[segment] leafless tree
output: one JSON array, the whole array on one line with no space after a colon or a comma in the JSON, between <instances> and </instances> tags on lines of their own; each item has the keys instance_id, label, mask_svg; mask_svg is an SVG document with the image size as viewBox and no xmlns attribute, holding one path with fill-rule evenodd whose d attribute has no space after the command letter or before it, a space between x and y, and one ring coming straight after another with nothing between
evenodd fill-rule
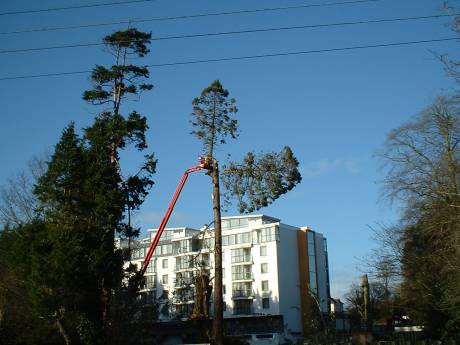
<instances>
[{"instance_id":1,"label":"leafless tree","mask_svg":"<svg viewBox=\"0 0 460 345\"><path fill-rule=\"evenodd\" d=\"M385 148L380 154L384 161L384 168L387 174L384 183L386 195L390 200L398 199L412 206L416 206L428 200L442 200L448 202L451 207L459 207L458 200L459 157L460 153L458 145L460 140L460 103L455 98L439 97L432 104L406 124L391 131L385 144Z\"/></svg>"},{"instance_id":2,"label":"leafless tree","mask_svg":"<svg viewBox=\"0 0 460 345\"><path fill-rule=\"evenodd\" d=\"M380 156L384 161L383 169L386 175L383 184L385 197L389 200L398 203L402 210L402 217L396 227L381 227L377 232L381 246L375 251L371 261L375 273L388 282L392 273L401 274L401 296L412 309L412 313L420 322L425 324L432 336L439 336L447 321L440 321L459 317L454 314L458 310L460 278L458 273L460 269L460 233L458 224L460 219L460 197L459 193L460 173L460 100L457 96L439 97L431 104L405 124L390 132Z\"/></svg>"},{"instance_id":3,"label":"leafless tree","mask_svg":"<svg viewBox=\"0 0 460 345\"><path fill-rule=\"evenodd\" d=\"M5 185L0 188L0 225L19 226L32 220L34 216L34 212L38 205L38 201L33 193L34 186L39 177L46 171L46 162L50 154L42 154L44 155L34 157L27 163L27 169L8 179Z\"/></svg>"}]
</instances>

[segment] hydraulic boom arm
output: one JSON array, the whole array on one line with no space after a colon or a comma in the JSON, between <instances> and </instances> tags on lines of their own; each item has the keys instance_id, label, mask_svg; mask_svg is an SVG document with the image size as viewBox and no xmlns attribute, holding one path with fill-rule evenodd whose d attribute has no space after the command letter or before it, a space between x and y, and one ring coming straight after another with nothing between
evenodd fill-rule
<instances>
[{"instance_id":1,"label":"hydraulic boom arm","mask_svg":"<svg viewBox=\"0 0 460 345\"><path fill-rule=\"evenodd\" d=\"M175 205L185 184L190 173L199 171L204 169L211 170L209 159L206 157L200 159L200 164L189 168L185 171L179 184L176 189L174 194L167 209L160 225L150 246L146 255L139 273L142 278L150 262L153 255L154 251L157 246L161 236L166 226Z\"/></svg>"}]
</instances>

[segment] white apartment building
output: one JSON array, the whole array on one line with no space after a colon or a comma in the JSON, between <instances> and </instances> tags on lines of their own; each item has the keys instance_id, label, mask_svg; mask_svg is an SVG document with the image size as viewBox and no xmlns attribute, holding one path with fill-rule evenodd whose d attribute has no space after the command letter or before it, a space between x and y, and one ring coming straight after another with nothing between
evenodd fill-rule
<instances>
[{"instance_id":1,"label":"white apartment building","mask_svg":"<svg viewBox=\"0 0 460 345\"><path fill-rule=\"evenodd\" d=\"M323 235L313 231L307 227L295 227L282 223L279 219L264 215L246 215L222 218L222 235L224 319L245 318L249 321L266 317L281 319L276 329L257 329L243 336L261 337L275 343L289 339L293 340L302 336L307 315L306 308L319 307L323 313L329 313L329 281L326 240ZM160 307L160 319L164 321L190 317L194 304L193 277L199 274L208 274L212 277L214 268L213 251L213 229L196 229L182 227L165 229L151 262L145 274L146 284L143 291L147 299L159 301ZM140 241L136 241L132 251L131 260L140 267L148 248L156 233L156 229L149 229L150 237ZM313 305L308 303L306 297L309 294L313 295L317 303Z\"/></svg>"}]
</instances>

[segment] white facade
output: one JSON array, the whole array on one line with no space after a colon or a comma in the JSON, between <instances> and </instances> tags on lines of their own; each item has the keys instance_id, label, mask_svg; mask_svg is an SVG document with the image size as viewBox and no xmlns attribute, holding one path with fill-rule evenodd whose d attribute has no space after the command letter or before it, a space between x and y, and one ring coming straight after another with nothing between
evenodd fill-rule
<instances>
[{"instance_id":1,"label":"white facade","mask_svg":"<svg viewBox=\"0 0 460 345\"><path fill-rule=\"evenodd\" d=\"M329 283L327 265L327 254L323 235L308 230L308 253L310 272L303 275L299 273L302 265L299 265L299 251L298 236L302 229L281 223L279 219L263 215L222 217L222 239L224 302L224 317L228 318L270 315L283 315L284 333L273 336L287 338L296 338L302 335L301 289L300 278L308 275L311 282L310 289L314 290L323 312L328 312ZM183 283L199 270L213 275L214 266L213 253L213 230L201 230L183 227L165 229L146 274L146 284L144 292L152 299L156 298L160 305L160 318L164 320L185 317L192 313L194 301L193 288ZM132 262L140 266L157 229L150 229L150 238L135 243L135 248L132 252Z\"/></svg>"}]
</instances>

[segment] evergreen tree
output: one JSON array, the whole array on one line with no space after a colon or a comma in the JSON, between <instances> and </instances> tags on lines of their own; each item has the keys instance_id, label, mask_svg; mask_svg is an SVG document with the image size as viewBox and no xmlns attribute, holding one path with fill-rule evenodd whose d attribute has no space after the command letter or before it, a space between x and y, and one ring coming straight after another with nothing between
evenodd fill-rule
<instances>
[{"instance_id":1,"label":"evergreen tree","mask_svg":"<svg viewBox=\"0 0 460 345\"><path fill-rule=\"evenodd\" d=\"M137 299L139 281L123 271L123 251L115 246L115 234L125 237L135 237L139 231L131 226L131 212L139 208L153 183L151 176L155 171L156 161L152 155L147 155L138 172L133 175L123 176L119 152L130 144L140 151L147 149L145 134L148 128L146 118L132 110L126 118L121 113L122 100L128 95L137 95L144 90L150 90L152 86L142 81L149 76L147 68L128 64L129 57L144 57L148 52L149 34L130 29L116 32L104 38L105 44L115 57L115 64L109 68L97 65L92 74L93 88L85 92L83 98L92 103L102 105L111 102L112 110L106 109L96 116L93 124L83 130L82 138L77 135L73 123L66 128L48 164L47 171L38 181L35 191L40 203L39 213L43 229L32 245L31 279L34 305L55 324L67 344L87 344L112 342L116 333L120 339L121 330L131 328L123 325L115 318L121 315L120 309L125 308L125 316ZM121 302L110 312L113 291L119 294L113 302ZM128 281L122 283L124 276Z\"/></svg>"},{"instance_id":2,"label":"evergreen tree","mask_svg":"<svg viewBox=\"0 0 460 345\"><path fill-rule=\"evenodd\" d=\"M56 331L55 325L36 308L30 295L31 291L31 249L30 245L36 237L37 233L41 233L42 224L36 223L30 223L14 228L5 227L0 233L0 344L8 345L25 344L50 345L55 344L62 344L61 336Z\"/></svg>"},{"instance_id":3,"label":"evergreen tree","mask_svg":"<svg viewBox=\"0 0 460 345\"><path fill-rule=\"evenodd\" d=\"M37 308L52 321L54 321L67 344L75 343L90 329L101 329L101 321L99 312L100 302L98 295L98 277L97 267L101 261L99 236L89 218L92 208L95 204L87 193L88 183L88 175L85 153L81 140L76 135L73 123L64 130L61 138L49 163L47 172L39 179L35 192L41 204L42 225L38 227L37 236L31 243L31 281L33 301ZM77 331L81 320L90 325L83 330Z\"/></svg>"}]
</instances>

